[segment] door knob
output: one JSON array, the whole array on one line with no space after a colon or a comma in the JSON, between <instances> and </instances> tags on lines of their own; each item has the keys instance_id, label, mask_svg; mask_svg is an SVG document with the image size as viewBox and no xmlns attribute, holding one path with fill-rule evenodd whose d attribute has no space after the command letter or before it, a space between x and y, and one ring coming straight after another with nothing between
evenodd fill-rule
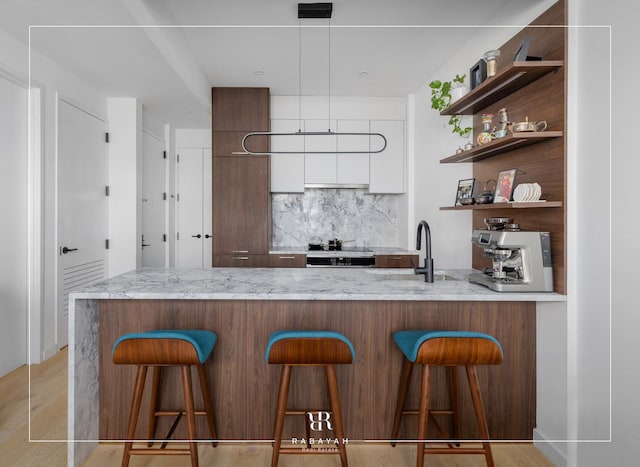
<instances>
[{"instance_id":1,"label":"door knob","mask_svg":"<svg viewBox=\"0 0 640 467\"><path fill-rule=\"evenodd\" d=\"M205 234L205 238L211 238L212 236L213 235Z\"/></svg>"},{"instance_id":2,"label":"door knob","mask_svg":"<svg viewBox=\"0 0 640 467\"><path fill-rule=\"evenodd\" d=\"M200 238L203 236L200 234L196 234L198 235L192 235L193 238Z\"/></svg>"},{"instance_id":3,"label":"door knob","mask_svg":"<svg viewBox=\"0 0 640 467\"><path fill-rule=\"evenodd\" d=\"M75 248L69 248L65 246L65 247L62 248L62 253L65 254L66 254L73 251L77 251L79 249Z\"/></svg>"}]
</instances>

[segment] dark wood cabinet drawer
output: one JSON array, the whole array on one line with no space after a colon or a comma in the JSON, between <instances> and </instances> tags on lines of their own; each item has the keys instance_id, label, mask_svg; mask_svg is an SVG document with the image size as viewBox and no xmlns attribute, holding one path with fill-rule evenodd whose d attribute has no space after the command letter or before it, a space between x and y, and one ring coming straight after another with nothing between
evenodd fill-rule
<instances>
[{"instance_id":1,"label":"dark wood cabinet drawer","mask_svg":"<svg viewBox=\"0 0 640 467\"><path fill-rule=\"evenodd\" d=\"M213 255L213 267L269 267L269 255L260 255L238 254L233 255Z\"/></svg>"},{"instance_id":2,"label":"dark wood cabinet drawer","mask_svg":"<svg viewBox=\"0 0 640 467\"><path fill-rule=\"evenodd\" d=\"M418 266L418 255L375 255L375 267L382 268L414 268Z\"/></svg>"},{"instance_id":3,"label":"dark wood cabinet drawer","mask_svg":"<svg viewBox=\"0 0 640 467\"><path fill-rule=\"evenodd\" d=\"M270 254L270 267L277 268L302 268L306 267L306 255L300 254Z\"/></svg>"}]
</instances>

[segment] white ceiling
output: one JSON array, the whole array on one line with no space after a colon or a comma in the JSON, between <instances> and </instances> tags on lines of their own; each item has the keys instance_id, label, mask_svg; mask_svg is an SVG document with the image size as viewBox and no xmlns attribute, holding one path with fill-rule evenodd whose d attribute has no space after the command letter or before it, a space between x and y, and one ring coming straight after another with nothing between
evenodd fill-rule
<instances>
[{"instance_id":1,"label":"white ceiling","mask_svg":"<svg viewBox=\"0 0 640 467\"><path fill-rule=\"evenodd\" d=\"M299 44L302 48L302 95L327 95L331 84L331 95L402 96L417 90L477 29L469 27L414 27L421 26L508 24L513 14L546 0L334 0L329 46L328 20L303 20L299 28L296 0L3 0L0 27L27 43L29 25L122 25L135 27L31 28L32 47L92 85L106 96L137 96L149 110L159 118L180 127L209 127L209 86L268 86L273 95L298 95L298 71Z\"/></svg>"}]
</instances>

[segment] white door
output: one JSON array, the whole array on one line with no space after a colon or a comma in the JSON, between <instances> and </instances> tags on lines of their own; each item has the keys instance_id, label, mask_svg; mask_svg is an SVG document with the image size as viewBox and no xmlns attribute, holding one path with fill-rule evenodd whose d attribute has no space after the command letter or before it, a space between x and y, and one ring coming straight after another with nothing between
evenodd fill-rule
<instances>
[{"instance_id":1,"label":"white door","mask_svg":"<svg viewBox=\"0 0 640 467\"><path fill-rule=\"evenodd\" d=\"M203 247L203 253L202 268L209 268L213 267L212 246L213 241L212 236L212 152L211 148L205 148L203 151L203 209L202 213Z\"/></svg>"},{"instance_id":2,"label":"white door","mask_svg":"<svg viewBox=\"0 0 640 467\"><path fill-rule=\"evenodd\" d=\"M0 217L2 224L0 231L0 328L0 377L27 362L27 339L27 207L27 90L0 75L0 159L2 166L0 173L0 188L1 192Z\"/></svg>"},{"instance_id":3,"label":"white door","mask_svg":"<svg viewBox=\"0 0 640 467\"><path fill-rule=\"evenodd\" d=\"M58 283L58 347L67 345L68 335L68 293L106 277L107 201L105 190L107 183L107 149L105 141L106 123L98 118L62 100L58 100L58 204L59 254Z\"/></svg>"},{"instance_id":4,"label":"white door","mask_svg":"<svg viewBox=\"0 0 640 467\"><path fill-rule=\"evenodd\" d=\"M178 267L197 268L207 268L212 266L212 223L211 218L212 178L212 157L210 148L179 148L178 179Z\"/></svg>"},{"instance_id":5,"label":"white door","mask_svg":"<svg viewBox=\"0 0 640 467\"><path fill-rule=\"evenodd\" d=\"M143 148L142 191L142 231L141 235L142 249L142 267L166 267L166 244L166 162L164 148L164 142L151 134L143 132L142 144Z\"/></svg>"}]
</instances>

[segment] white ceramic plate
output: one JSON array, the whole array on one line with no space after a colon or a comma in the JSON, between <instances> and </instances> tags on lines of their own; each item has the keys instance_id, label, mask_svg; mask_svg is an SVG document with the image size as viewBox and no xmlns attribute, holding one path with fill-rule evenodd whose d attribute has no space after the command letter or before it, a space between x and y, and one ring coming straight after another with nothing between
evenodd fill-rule
<instances>
[{"instance_id":1,"label":"white ceramic plate","mask_svg":"<svg viewBox=\"0 0 640 467\"><path fill-rule=\"evenodd\" d=\"M534 195L532 200L537 201L541 198L541 186L537 183L533 183L534 191Z\"/></svg>"},{"instance_id":2,"label":"white ceramic plate","mask_svg":"<svg viewBox=\"0 0 640 467\"><path fill-rule=\"evenodd\" d=\"M516 186L516 187L513 194L513 200L516 202L524 202L527 191L527 184L520 184Z\"/></svg>"}]
</instances>

